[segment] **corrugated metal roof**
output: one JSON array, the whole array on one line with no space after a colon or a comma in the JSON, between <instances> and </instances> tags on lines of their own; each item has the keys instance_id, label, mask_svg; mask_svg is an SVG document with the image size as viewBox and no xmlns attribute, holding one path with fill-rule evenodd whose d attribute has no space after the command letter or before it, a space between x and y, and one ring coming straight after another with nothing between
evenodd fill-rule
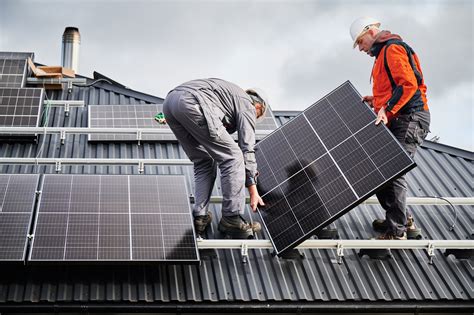
<instances>
[{"instance_id":1,"label":"corrugated metal roof","mask_svg":"<svg viewBox=\"0 0 474 315\"><path fill-rule=\"evenodd\" d=\"M240 250L216 250L216 256L203 259L200 265L109 266L2 266L0 270L0 309L6 310L21 306L38 310L43 307L47 310L97 310L103 308L124 310L132 306L133 310L158 309L182 311L204 311L213 308L218 311L263 308L269 310L304 310L373 308L411 310L427 308L435 310L462 308L473 309L473 260L459 260L452 256L446 257L437 249L434 264L430 265L427 253L423 250L393 250L393 258L388 260L371 260L367 256L359 257L356 250L346 250L343 264L338 264L336 250L304 250L305 259L285 260L274 258L270 250L250 250L248 264L242 264ZM137 158L187 158L178 143L88 143L86 135L69 135L62 146L58 136L42 135L38 144L28 143L0 144L0 157ZM415 159L418 165L408 176L410 196L433 196L472 197L472 153L437 144L428 143L420 149ZM454 231L447 230L453 219L451 208L443 206L413 206L413 210L418 224L428 239L468 239L473 235L471 206L455 206L458 218ZM152 102L160 103L162 99L101 82L99 86L75 87L71 95L64 91L47 92L50 99L85 100L85 104L142 104ZM371 228L372 219L384 215L380 206L361 205L334 222L342 239L367 239L374 235ZM70 117L65 117L63 108L52 108L48 126L87 127L87 108L71 108ZM139 169L133 166L63 166L63 173L83 174L137 174ZM186 174L189 187L193 187L191 167L183 166L145 166L145 174ZM55 173L54 166L7 166L0 166L0 173ZM278 123L282 124L293 117L297 112L276 112ZM213 221L209 238L218 238L217 220ZM220 218L220 205L211 205L215 218ZM212 195L220 195L220 188L217 184ZM247 213L256 219L248 208Z\"/></svg>"}]
</instances>

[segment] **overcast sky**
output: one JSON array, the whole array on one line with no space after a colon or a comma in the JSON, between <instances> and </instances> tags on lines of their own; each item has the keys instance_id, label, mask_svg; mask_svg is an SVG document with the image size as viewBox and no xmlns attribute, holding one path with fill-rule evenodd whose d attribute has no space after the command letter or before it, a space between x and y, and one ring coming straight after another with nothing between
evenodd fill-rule
<instances>
[{"instance_id":1,"label":"overcast sky","mask_svg":"<svg viewBox=\"0 0 474 315\"><path fill-rule=\"evenodd\" d=\"M103 1L0 0L0 51L35 51L35 61L49 65L60 65L61 37L66 26L77 26L81 34L79 73L91 77L93 71L98 71L135 90L162 97L173 87L192 78L219 77L236 83L242 87L260 87L267 91L273 110L302 110L348 79L364 95L371 94L370 75L373 59L353 48L348 28L354 19L361 16L371 16L380 20L383 28L398 34L412 47L419 56L428 88L428 97L432 115L432 132L427 139L439 135L441 143L474 151L473 121L474 111L473 32L474 0L417 1L310 1L298 0L276 1L209 1L123 1Z\"/></svg>"}]
</instances>

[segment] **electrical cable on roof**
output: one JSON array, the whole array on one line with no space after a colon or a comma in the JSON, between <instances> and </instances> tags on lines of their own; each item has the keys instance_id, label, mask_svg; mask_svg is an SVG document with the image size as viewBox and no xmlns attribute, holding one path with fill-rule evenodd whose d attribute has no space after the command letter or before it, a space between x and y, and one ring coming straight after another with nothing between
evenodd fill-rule
<instances>
[{"instance_id":1,"label":"electrical cable on roof","mask_svg":"<svg viewBox=\"0 0 474 315\"><path fill-rule=\"evenodd\" d=\"M91 83L86 85L76 84L73 83L73 85L83 87L89 87L94 85L103 81L108 83L109 84L113 85L113 83L106 79L102 78L97 80L96 80L92 82Z\"/></svg>"},{"instance_id":2,"label":"electrical cable on roof","mask_svg":"<svg viewBox=\"0 0 474 315\"><path fill-rule=\"evenodd\" d=\"M447 202L453 211L454 213L454 218L452 223L449 227L449 231L453 231L455 227L455 223L456 225L458 215L456 209L451 202L447 199L443 197L435 196L420 196L418 197L430 198L439 199L444 201Z\"/></svg>"}]
</instances>

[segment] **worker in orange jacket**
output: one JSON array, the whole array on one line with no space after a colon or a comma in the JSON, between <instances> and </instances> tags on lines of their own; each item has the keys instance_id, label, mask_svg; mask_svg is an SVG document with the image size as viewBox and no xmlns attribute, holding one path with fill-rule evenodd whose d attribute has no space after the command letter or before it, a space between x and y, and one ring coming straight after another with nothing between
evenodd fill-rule
<instances>
[{"instance_id":1,"label":"worker in orange jacket","mask_svg":"<svg viewBox=\"0 0 474 315\"><path fill-rule=\"evenodd\" d=\"M427 88L425 84L419 60L413 49L404 42L401 37L388 31L379 29L381 22L369 17L363 17L355 20L351 26L350 31L353 41L353 48L357 47L362 51L375 58L371 76L373 95L362 97L374 110L377 115L376 124L382 122L387 125L390 130L409 154L414 157L418 146L422 143L429 131L430 119L426 94ZM403 176L390 182L380 189L376 194L381 205L386 211L386 219L376 219L373 223L374 230L384 233L378 239L407 239L407 234L416 236L416 233L409 233L417 230L411 213L407 213L406 202L407 183L405 177ZM395 159L389 163L396 163Z\"/></svg>"}]
</instances>

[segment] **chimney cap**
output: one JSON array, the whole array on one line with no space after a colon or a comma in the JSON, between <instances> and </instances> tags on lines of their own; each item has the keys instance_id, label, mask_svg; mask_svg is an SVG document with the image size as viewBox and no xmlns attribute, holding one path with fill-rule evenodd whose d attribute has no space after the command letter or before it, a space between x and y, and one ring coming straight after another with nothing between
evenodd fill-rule
<instances>
[{"instance_id":1,"label":"chimney cap","mask_svg":"<svg viewBox=\"0 0 474 315\"><path fill-rule=\"evenodd\" d=\"M69 26L65 28L65 32L75 32L73 31L79 32L79 31L78 27Z\"/></svg>"}]
</instances>

